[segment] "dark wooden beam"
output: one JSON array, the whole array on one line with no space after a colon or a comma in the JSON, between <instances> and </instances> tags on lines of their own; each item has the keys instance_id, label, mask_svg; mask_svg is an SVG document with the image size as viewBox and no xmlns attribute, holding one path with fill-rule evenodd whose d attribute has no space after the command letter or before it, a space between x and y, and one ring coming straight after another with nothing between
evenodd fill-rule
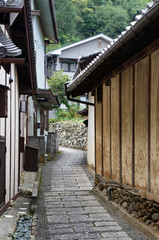
<instances>
[{"instance_id":1,"label":"dark wooden beam","mask_svg":"<svg viewBox=\"0 0 159 240\"><path fill-rule=\"evenodd\" d=\"M21 13L22 11L22 7L16 8L18 7L14 8L16 7L0 7L0 12L3 13Z\"/></svg>"},{"instance_id":2,"label":"dark wooden beam","mask_svg":"<svg viewBox=\"0 0 159 240\"><path fill-rule=\"evenodd\" d=\"M23 94L32 95L32 90L30 85L24 82L20 82L19 85L19 90L20 94Z\"/></svg>"},{"instance_id":3,"label":"dark wooden beam","mask_svg":"<svg viewBox=\"0 0 159 240\"><path fill-rule=\"evenodd\" d=\"M13 63L18 65L21 64L19 65L24 64L25 64L25 58L0 58L0 64L8 64Z\"/></svg>"},{"instance_id":4,"label":"dark wooden beam","mask_svg":"<svg viewBox=\"0 0 159 240\"><path fill-rule=\"evenodd\" d=\"M6 13L2 12L4 13L0 12L0 24L4 24L9 25L10 21L9 13Z\"/></svg>"},{"instance_id":5,"label":"dark wooden beam","mask_svg":"<svg viewBox=\"0 0 159 240\"><path fill-rule=\"evenodd\" d=\"M16 29L15 31L14 29L13 36L13 37L20 38L26 38L26 33L20 29Z\"/></svg>"}]
</instances>

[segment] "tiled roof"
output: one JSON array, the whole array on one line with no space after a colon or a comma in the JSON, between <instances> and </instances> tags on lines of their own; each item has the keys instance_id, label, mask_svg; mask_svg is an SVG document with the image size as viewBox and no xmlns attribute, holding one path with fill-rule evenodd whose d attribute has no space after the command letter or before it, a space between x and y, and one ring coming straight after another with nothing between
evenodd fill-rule
<instances>
[{"instance_id":1,"label":"tiled roof","mask_svg":"<svg viewBox=\"0 0 159 240\"><path fill-rule=\"evenodd\" d=\"M124 45L124 41L134 34L135 35L136 30L142 30L142 25L144 24L148 24L152 20L155 15L159 17L159 0L155 0L152 2L148 3L146 8L142 10L141 11L140 15L135 16L135 21L131 22L129 26L126 27L125 31L122 32L117 38L112 41L112 43L105 48L103 50L97 57L90 62L86 68L82 71L68 84L67 89L68 94L72 91L86 78L105 60L111 55L113 55L118 47L122 45Z\"/></svg>"},{"instance_id":2,"label":"tiled roof","mask_svg":"<svg viewBox=\"0 0 159 240\"><path fill-rule=\"evenodd\" d=\"M22 0L0 0L0 7L19 7L20 4Z\"/></svg>"},{"instance_id":3,"label":"tiled roof","mask_svg":"<svg viewBox=\"0 0 159 240\"><path fill-rule=\"evenodd\" d=\"M64 49L65 50L78 46L82 44L84 44L91 41L96 39L101 38L109 42L109 43L112 42L113 39L103 34L100 34L96 35L92 37L82 40L72 44L70 44L66 46L52 51L47 54L57 55L61 55L61 53Z\"/></svg>"},{"instance_id":4,"label":"tiled roof","mask_svg":"<svg viewBox=\"0 0 159 240\"><path fill-rule=\"evenodd\" d=\"M21 55L22 53L21 49L20 49L6 36L1 27L0 28L0 57L4 57L9 56L13 57Z\"/></svg>"},{"instance_id":5,"label":"tiled roof","mask_svg":"<svg viewBox=\"0 0 159 240\"><path fill-rule=\"evenodd\" d=\"M51 110L55 107L59 107L60 105L60 101L57 94L53 94L50 89L38 89L38 91L36 93L38 100L38 101L40 104L44 109L45 110Z\"/></svg>"}]
</instances>

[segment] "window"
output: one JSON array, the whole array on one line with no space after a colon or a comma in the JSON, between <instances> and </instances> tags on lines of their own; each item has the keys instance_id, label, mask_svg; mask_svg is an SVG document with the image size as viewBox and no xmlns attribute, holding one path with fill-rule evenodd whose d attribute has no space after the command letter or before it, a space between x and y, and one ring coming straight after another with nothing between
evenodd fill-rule
<instances>
[{"instance_id":1,"label":"window","mask_svg":"<svg viewBox=\"0 0 159 240\"><path fill-rule=\"evenodd\" d=\"M67 63L61 63L61 67L64 71L65 72L69 72L69 64Z\"/></svg>"},{"instance_id":2,"label":"window","mask_svg":"<svg viewBox=\"0 0 159 240\"><path fill-rule=\"evenodd\" d=\"M74 64L70 64L70 72L75 72L77 67L77 64L73 63Z\"/></svg>"},{"instance_id":3,"label":"window","mask_svg":"<svg viewBox=\"0 0 159 240\"><path fill-rule=\"evenodd\" d=\"M61 68L65 71L63 72L75 72L77 67L77 59L65 59L61 58L60 60L61 64Z\"/></svg>"}]
</instances>

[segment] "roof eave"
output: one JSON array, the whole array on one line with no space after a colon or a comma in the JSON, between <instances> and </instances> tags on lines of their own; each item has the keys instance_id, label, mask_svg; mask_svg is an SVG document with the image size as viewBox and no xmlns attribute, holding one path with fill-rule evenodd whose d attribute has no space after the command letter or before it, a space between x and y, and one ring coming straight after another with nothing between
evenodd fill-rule
<instances>
[{"instance_id":1,"label":"roof eave","mask_svg":"<svg viewBox=\"0 0 159 240\"><path fill-rule=\"evenodd\" d=\"M158 16L159 6L159 2L157 1L156 0L156 5L152 8L146 12L146 14L141 18L143 19L138 20L135 25L130 28L127 32L122 35L116 40L114 40L113 44L109 46L108 47L107 49L103 50L102 54L99 54L97 58L90 63L87 68L82 71L79 75L74 78L72 82L68 85L67 90L68 94L70 94L78 87L81 82L87 81L87 79L91 74L94 70L96 70L99 65L105 61L106 61L106 59L115 53L120 47L124 45L126 41L127 41L136 34L144 27L153 20L154 17Z\"/></svg>"},{"instance_id":2,"label":"roof eave","mask_svg":"<svg viewBox=\"0 0 159 240\"><path fill-rule=\"evenodd\" d=\"M55 40L58 44L59 40L58 32L56 18L54 4L54 0L49 0L51 14L53 27L55 35Z\"/></svg>"},{"instance_id":3,"label":"roof eave","mask_svg":"<svg viewBox=\"0 0 159 240\"><path fill-rule=\"evenodd\" d=\"M41 25L43 30L44 36L44 38L46 38L54 42L59 42L59 38L58 34L56 18L54 4L54 0L46 0L47 2L47 4L45 4L45 12L42 11L44 10L42 4L44 4L45 3L40 0L35 0L38 10L40 10L40 17ZM45 24L47 20L48 15L51 22L51 26L48 25L50 24Z\"/></svg>"}]
</instances>

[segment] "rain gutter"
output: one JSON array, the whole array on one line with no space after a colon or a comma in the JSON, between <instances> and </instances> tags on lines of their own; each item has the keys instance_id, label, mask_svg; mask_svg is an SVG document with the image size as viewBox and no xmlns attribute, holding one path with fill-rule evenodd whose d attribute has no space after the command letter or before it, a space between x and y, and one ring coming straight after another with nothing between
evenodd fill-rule
<instances>
[{"instance_id":1,"label":"rain gutter","mask_svg":"<svg viewBox=\"0 0 159 240\"><path fill-rule=\"evenodd\" d=\"M67 84L69 83L65 83L65 92L68 100L74 102L83 104L93 106L95 106L95 104L90 102L84 101L79 100L74 98L70 98L70 96L67 91Z\"/></svg>"}]
</instances>

